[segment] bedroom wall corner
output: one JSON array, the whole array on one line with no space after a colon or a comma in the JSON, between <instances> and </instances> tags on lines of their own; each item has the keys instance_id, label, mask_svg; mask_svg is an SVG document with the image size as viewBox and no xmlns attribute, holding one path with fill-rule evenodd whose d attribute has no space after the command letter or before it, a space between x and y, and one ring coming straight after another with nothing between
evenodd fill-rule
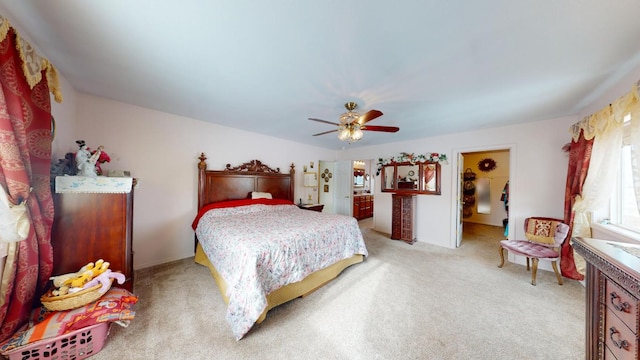
<instances>
[{"instance_id":1,"label":"bedroom wall corner","mask_svg":"<svg viewBox=\"0 0 640 360\"><path fill-rule=\"evenodd\" d=\"M292 161L295 165L296 175L294 195L296 199L307 196L302 181L303 166L309 164L310 159L332 159L336 156L334 151L231 128L195 119L188 118L84 94L78 94L78 113L77 134L90 144L102 144L112 159L104 168L129 170L140 181L134 195L133 237L134 269L145 268L193 256L194 235L191 225L197 211L197 166L199 153L204 152L207 157L208 169L221 170L228 164L235 166L257 159L273 168L278 167L284 172L288 172Z\"/></svg>"}]
</instances>

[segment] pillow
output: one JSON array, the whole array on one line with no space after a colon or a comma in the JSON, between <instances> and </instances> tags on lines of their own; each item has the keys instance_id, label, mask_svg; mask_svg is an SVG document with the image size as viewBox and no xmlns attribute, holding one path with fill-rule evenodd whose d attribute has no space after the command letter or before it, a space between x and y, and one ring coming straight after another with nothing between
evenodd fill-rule
<instances>
[{"instance_id":1,"label":"pillow","mask_svg":"<svg viewBox=\"0 0 640 360\"><path fill-rule=\"evenodd\" d=\"M268 199L272 199L272 197L271 193L267 192L257 192L255 191L251 193L251 198L254 199L259 199L263 198Z\"/></svg>"},{"instance_id":2,"label":"pillow","mask_svg":"<svg viewBox=\"0 0 640 360\"><path fill-rule=\"evenodd\" d=\"M258 199L247 199L231 200L207 204L201 208L192 223L192 227L195 231L200 218L208 211L212 209L243 206L259 204L268 205L294 205L293 201L284 199L273 199L262 198Z\"/></svg>"},{"instance_id":3,"label":"pillow","mask_svg":"<svg viewBox=\"0 0 640 360\"><path fill-rule=\"evenodd\" d=\"M532 242L536 242L551 245L555 244L556 230L559 223L558 221L538 219L529 219L526 230L525 235L527 239Z\"/></svg>"}]
</instances>

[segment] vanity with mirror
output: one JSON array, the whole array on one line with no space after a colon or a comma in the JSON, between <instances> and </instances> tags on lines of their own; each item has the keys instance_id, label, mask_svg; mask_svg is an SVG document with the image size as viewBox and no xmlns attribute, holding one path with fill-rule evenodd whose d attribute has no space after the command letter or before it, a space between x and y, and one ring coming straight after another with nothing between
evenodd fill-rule
<instances>
[{"instance_id":1,"label":"vanity with mirror","mask_svg":"<svg viewBox=\"0 0 640 360\"><path fill-rule=\"evenodd\" d=\"M427 162L414 164L407 162L391 163L382 166L381 173L382 179L381 192L396 192L421 194L440 195L441 191L441 186L440 182L441 176L440 172L441 168L439 163L435 162Z\"/></svg>"},{"instance_id":2,"label":"vanity with mirror","mask_svg":"<svg viewBox=\"0 0 640 360\"><path fill-rule=\"evenodd\" d=\"M374 208L373 203L374 196L370 192L370 175L366 173L366 170L362 168L353 168L354 174L353 188L354 192L353 199L353 216L358 220L360 220L372 217Z\"/></svg>"}]
</instances>

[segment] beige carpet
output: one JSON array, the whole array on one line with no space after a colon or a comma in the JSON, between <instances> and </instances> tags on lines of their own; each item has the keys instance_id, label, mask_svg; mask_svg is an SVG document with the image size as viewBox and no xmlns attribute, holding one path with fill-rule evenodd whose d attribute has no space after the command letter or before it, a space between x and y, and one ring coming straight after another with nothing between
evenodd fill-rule
<instances>
[{"instance_id":1,"label":"beige carpet","mask_svg":"<svg viewBox=\"0 0 640 360\"><path fill-rule=\"evenodd\" d=\"M241 341L235 341L225 318L225 306L207 269L194 263L192 258L136 272L135 292L140 298L136 317L126 329L113 324L105 346L93 359L434 359L584 359L585 288L577 282L565 278L565 285L559 287L552 272L540 271L536 286L530 285L530 275L523 266L508 263L500 270L497 243L503 237L501 228L466 223L462 247L454 250L430 245L419 241L413 245L393 240L362 225L370 255L363 263L352 266L331 283L305 298L297 299L272 310L262 324L256 326Z\"/></svg>"}]
</instances>

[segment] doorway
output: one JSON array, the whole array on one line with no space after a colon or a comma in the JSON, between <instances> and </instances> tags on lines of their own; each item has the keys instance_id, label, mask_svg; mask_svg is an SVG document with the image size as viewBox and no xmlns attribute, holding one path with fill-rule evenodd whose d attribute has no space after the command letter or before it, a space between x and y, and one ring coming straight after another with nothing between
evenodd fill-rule
<instances>
[{"instance_id":1,"label":"doorway","mask_svg":"<svg viewBox=\"0 0 640 360\"><path fill-rule=\"evenodd\" d=\"M360 227L373 228L374 202L374 196L372 193L375 183L375 178L372 173L373 160L353 160L353 198L352 205L353 209L352 214L358 220Z\"/></svg>"},{"instance_id":2,"label":"doorway","mask_svg":"<svg viewBox=\"0 0 640 360\"><path fill-rule=\"evenodd\" d=\"M477 237L478 231L499 239L507 239L509 234L509 215L508 211L509 203L509 185L512 174L512 147L485 149L477 149L458 152L458 162L459 182L456 209L457 213L456 220L456 247L460 247L465 237Z\"/></svg>"},{"instance_id":3,"label":"doorway","mask_svg":"<svg viewBox=\"0 0 640 360\"><path fill-rule=\"evenodd\" d=\"M320 176L319 183L319 202L324 204L324 212L347 215L358 219L361 227L373 228L374 200L375 177L373 172L375 164L374 160L369 160L319 161Z\"/></svg>"},{"instance_id":4,"label":"doorway","mask_svg":"<svg viewBox=\"0 0 640 360\"><path fill-rule=\"evenodd\" d=\"M348 160L340 161L329 161L319 160L319 171L320 173L318 193L319 202L325 206L323 212L352 216L353 180L352 161Z\"/></svg>"}]
</instances>

